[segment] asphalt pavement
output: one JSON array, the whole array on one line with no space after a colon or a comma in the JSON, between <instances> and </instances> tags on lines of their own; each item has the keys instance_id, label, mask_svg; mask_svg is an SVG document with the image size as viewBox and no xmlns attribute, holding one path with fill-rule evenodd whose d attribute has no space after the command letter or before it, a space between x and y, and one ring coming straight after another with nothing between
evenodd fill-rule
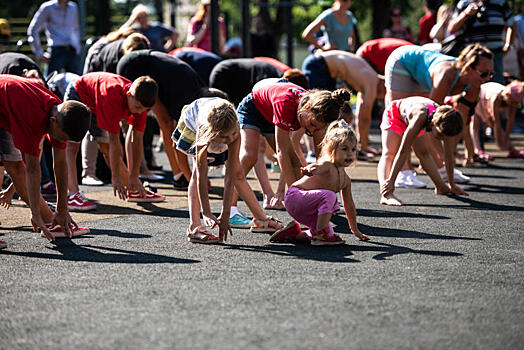
<instances>
[{"instance_id":1,"label":"asphalt pavement","mask_svg":"<svg viewBox=\"0 0 524 350\"><path fill-rule=\"evenodd\" d=\"M524 160L505 159L501 152L492 165L462 170L473 179L464 187L470 197L435 196L432 188L414 190L400 189L396 192L408 205L401 207L386 207L379 204L378 184L374 174L376 162L361 163L351 170L359 228L373 239L362 243L350 235L345 215L337 215L332 220L336 230L346 241L345 245L334 247L268 243L269 235L234 229L234 235L226 244L210 246L188 243L185 234L189 219L184 192L171 190L168 184L159 184L160 192L168 195L167 203L142 205L120 203L109 196L109 186L87 194L99 199L99 212L76 217L91 229L91 234L77 239L59 239L56 244L49 243L27 227L27 209L17 204L9 212L1 208L0 239L8 242L8 248L0 252L0 349L418 349L521 349L524 342ZM219 211L220 180L216 171L211 194L213 210ZM18 225L11 213L19 213L26 224ZM289 217L285 212L271 212L285 222Z\"/></svg>"}]
</instances>

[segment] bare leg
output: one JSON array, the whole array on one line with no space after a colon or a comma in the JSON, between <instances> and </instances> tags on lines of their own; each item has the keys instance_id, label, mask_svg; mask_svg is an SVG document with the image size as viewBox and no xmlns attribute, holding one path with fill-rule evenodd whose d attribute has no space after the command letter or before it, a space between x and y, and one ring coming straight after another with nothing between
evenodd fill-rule
<instances>
[{"instance_id":1,"label":"bare leg","mask_svg":"<svg viewBox=\"0 0 524 350\"><path fill-rule=\"evenodd\" d=\"M69 194L72 195L78 192L79 188L77 176L77 162L76 164L77 155L81 145L79 143L67 142L66 154L66 158L68 171L68 184Z\"/></svg>"},{"instance_id":2,"label":"bare leg","mask_svg":"<svg viewBox=\"0 0 524 350\"><path fill-rule=\"evenodd\" d=\"M119 170L122 182L123 182L126 187L128 186L129 178L129 172L127 167L121 158L119 161ZM109 161L109 144L107 143L98 143L98 145L106 160L107 161Z\"/></svg>"},{"instance_id":3,"label":"bare leg","mask_svg":"<svg viewBox=\"0 0 524 350\"><path fill-rule=\"evenodd\" d=\"M380 187L384 183L389 176L395 158L400 146L401 140L401 136L397 135L397 134L390 130L383 130L382 133L382 154L378 164L377 171L377 175ZM402 205L402 202L392 193L386 196L381 196L380 202L381 204L397 206Z\"/></svg>"},{"instance_id":4,"label":"bare leg","mask_svg":"<svg viewBox=\"0 0 524 350\"><path fill-rule=\"evenodd\" d=\"M251 129L241 129L240 133L241 135L241 143L239 156L241 165L245 176L246 176L256 163L258 155L259 139L260 134L257 130ZM238 198L238 194L235 189L232 201L232 206L237 206Z\"/></svg>"},{"instance_id":5,"label":"bare leg","mask_svg":"<svg viewBox=\"0 0 524 350\"><path fill-rule=\"evenodd\" d=\"M254 171L257 178L261 186L264 198L264 209L269 203L270 199L274 196L274 192L269 181L264 156L266 148L266 142L264 137L259 136L259 144L257 160L254 167Z\"/></svg>"},{"instance_id":6,"label":"bare leg","mask_svg":"<svg viewBox=\"0 0 524 350\"><path fill-rule=\"evenodd\" d=\"M173 176L181 172L181 170L178 165L172 141L171 136L175 128L174 121L169 114L165 106L158 99L156 103L152 109L159 124L160 128L165 151L169 161L172 170Z\"/></svg>"}]
</instances>

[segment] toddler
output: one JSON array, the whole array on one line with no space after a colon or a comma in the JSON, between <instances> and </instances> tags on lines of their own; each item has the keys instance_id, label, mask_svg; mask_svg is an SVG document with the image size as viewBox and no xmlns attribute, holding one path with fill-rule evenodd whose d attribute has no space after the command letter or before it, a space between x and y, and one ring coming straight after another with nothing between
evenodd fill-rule
<instances>
[{"instance_id":1,"label":"toddler","mask_svg":"<svg viewBox=\"0 0 524 350\"><path fill-rule=\"evenodd\" d=\"M339 210L336 193L341 191L344 209L347 216L349 226L353 234L361 240L370 240L368 236L359 231L356 220L356 211L351 192L351 181L344 169L355 162L357 149L357 138L353 129L343 119L331 123L321 144L321 150L320 157L316 163L301 168L303 177L291 185L286 194L285 201L286 210L297 221L293 221L284 228L271 236L270 242L277 243L309 240L312 245L335 245L344 243L340 236L334 233L330 220L333 214ZM301 233L300 224L307 226L309 230Z\"/></svg>"}]
</instances>

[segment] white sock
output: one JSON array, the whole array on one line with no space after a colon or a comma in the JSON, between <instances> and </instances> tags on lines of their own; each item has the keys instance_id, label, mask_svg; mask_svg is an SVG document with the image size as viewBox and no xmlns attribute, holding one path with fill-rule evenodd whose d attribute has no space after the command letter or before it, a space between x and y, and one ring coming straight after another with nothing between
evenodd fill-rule
<instances>
[{"instance_id":1,"label":"white sock","mask_svg":"<svg viewBox=\"0 0 524 350\"><path fill-rule=\"evenodd\" d=\"M175 181L178 181L181 177L183 174L183 172L181 172L179 173L174 175L173 177Z\"/></svg>"},{"instance_id":2,"label":"white sock","mask_svg":"<svg viewBox=\"0 0 524 350\"><path fill-rule=\"evenodd\" d=\"M231 206L230 211L230 218L234 217L236 214L240 214L238 210L237 206Z\"/></svg>"}]
</instances>

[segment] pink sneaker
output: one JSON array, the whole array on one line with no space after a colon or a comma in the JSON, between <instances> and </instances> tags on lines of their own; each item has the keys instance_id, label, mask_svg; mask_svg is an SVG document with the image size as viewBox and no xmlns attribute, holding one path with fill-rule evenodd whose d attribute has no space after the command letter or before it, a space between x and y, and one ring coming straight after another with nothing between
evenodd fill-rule
<instances>
[{"instance_id":1,"label":"pink sneaker","mask_svg":"<svg viewBox=\"0 0 524 350\"><path fill-rule=\"evenodd\" d=\"M96 209L96 204L93 203L88 201L85 197L83 192L81 191L80 191L68 197L68 207L69 211L87 211Z\"/></svg>"},{"instance_id":2,"label":"pink sneaker","mask_svg":"<svg viewBox=\"0 0 524 350\"><path fill-rule=\"evenodd\" d=\"M326 245L336 245L343 244L346 242L339 235L332 233L334 234L329 234L328 232L322 231L317 233L317 234L312 236L311 245L319 246Z\"/></svg>"},{"instance_id":3,"label":"pink sneaker","mask_svg":"<svg viewBox=\"0 0 524 350\"><path fill-rule=\"evenodd\" d=\"M57 225L51 228L51 224L46 224L46 226L54 236L56 238L62 238L66 237L65 233L62 229L60 225ZM90 233L90 229L76 226L74 226L73 229L73 237L76 237ZM41 236L45 238L45 236L41 230Z\"/></svg>"},{"instance_id":4,"label":"pink sneaker","mask_svg":"<svg viewBox=\"0 0 524 350\"><path fill-rule=\"evenodd\" d=\"M165 196L158 194L148 190L146 190L146 194L145 197L140 197L138 192L129 192L128 190L128 196L127 201L132 202L161 202L165 200Z\"/></svg>"},{"instance_id":5,"label":"pink sneaker","mask_svg":"<svg viewBox=\"0 0 524 350\"><path fill-rule=\"evenodd\" d=\"M301 233L301 229L299 224L294 220L287 224L284 228L276 231L270 238L269 241L272 243L280 243L295 242L297 235Z\"/></svg>"},{"instance_id":6,"label":"pink sneaker","mask_svg":"<svg viewBox=\"0 0 524 350\"><path fill-rule=\"evenodd\" d=\"M0 249L4 249L7 248L7 243L4 241L0 241Z\"/></svg>"}]
</instances>

